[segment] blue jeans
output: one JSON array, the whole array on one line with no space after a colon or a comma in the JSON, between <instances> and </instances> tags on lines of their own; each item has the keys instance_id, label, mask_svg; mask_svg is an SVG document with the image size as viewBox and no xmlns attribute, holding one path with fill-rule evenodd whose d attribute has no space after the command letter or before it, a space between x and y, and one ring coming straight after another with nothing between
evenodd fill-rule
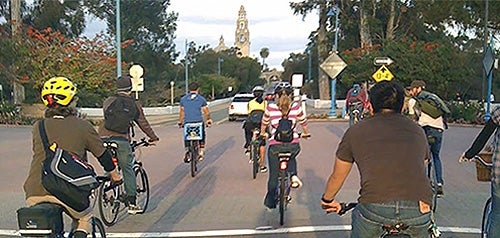
<instances>
[{"instance_id":1,"label":"blue jeans","mask_svg":"<svg viewBox=\"0 0 500 238\"><path fill-rule=\"evenodd\" d=\"M488 232L488 236L486 237L491 238L500 237L500 184L494 183L494 179L491 184L491 207L490 220Z\"/></svg>"},{"instance_id":2,"label":"blue jeans","mask_svg":"<svg viewBox=\"0 0 500 238\"><path fill-rule=\"evenodd\" d=\"M117 143L118 147L116 151L118 155L116 155L121 172L123 176L125 192L129 198L129 201L135 202L136 190L137 189L136 184L136 179L134 171L133 172L134 159L130 145L129 141L125 138L110 137L112 138L103 138L103 141L107 142L111 141Z\"/></svg>"},{"instance_id":3,"label":"blue jeans","mask_svg":"<svg viewBox=\"0 0 500 238\"><path fill-rule=\"evenodd\" d=\"M431 223L430 216L430 212L422 214L419 209L418 202L410 201L395 201L383 204L369 203L361 203L357 205L352 214L352 227L351 238L377 238L384 234L383 227L385 225L394 225L398 223L403 223L409 226L409 228L405 230L403 234L407 234L413 237L428 237L428 229Z\"/></svg>"},{"instance_id":4,"label":"blue jeans","mask_svg":"<svg viewBox=\"0 0 500 238\"><path fill-rule=\"evenodd\" d=\"M281 152L292 152L288 165L287 172L290 176L297 175L297 169L296 158L300 151L300 146L298 143L294 144L286 144L282 144L270 145L268 151L269 175L267 187L267 193L264 200L264 205L270 209L276 208L276 193L279 181L278 182L279 172L279 159L278 154Z\"/></svg>"},{"instance_id":5,"label":"blue jeans","mask_svg":"<svg viewBox=\"0 0 500 238\"><path fill-rule=\"evenodd\" d=\"M432 163L434 164L436 180L437 183L444 184L443 178L442 175L442 166L440 158L440 153L442 142L442 137L443 131L440 129L435 128L428 126L424 126L423 128L428 138L431 137L433 138L433 142L429 144L430 150L432 157Z\"/></svg>"}]
</instances>

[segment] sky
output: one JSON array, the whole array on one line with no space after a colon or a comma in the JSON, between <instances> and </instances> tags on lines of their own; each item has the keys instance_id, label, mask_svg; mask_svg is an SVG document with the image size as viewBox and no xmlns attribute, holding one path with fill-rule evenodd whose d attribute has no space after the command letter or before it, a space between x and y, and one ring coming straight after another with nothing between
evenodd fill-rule
<instances>
[{"instance_id":1,"label":"sky","mask_svg":"<svg viewBox=\"0 0 500 238\"><path fill-rule=\"evenodd\" d=\"M267 47L270 53L265 62L272 69L284 70L281 64L291 53L304 52L310 32L315 30L318 25L318 16L316 12L310 13L303 21L301 15L294 15L289 5L290 0L171 0L171 4L167 10L179 13L177 24L176 37L175 43L177 51L181 52L181 57L184 57L185 47L185 41L193 41L198 45L209 44L211 48L216 47L222 34L227 47L234 46L237 16L241 5L246 9L250 37L250 57L259 59L262 64L259 53L262 48Z\"/></svg>"}]
</instances>

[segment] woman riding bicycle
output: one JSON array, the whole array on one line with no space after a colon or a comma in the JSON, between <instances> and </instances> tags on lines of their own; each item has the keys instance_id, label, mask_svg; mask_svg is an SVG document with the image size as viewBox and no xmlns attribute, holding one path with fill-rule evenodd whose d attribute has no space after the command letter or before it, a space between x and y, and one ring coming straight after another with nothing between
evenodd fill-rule
<instances>
[{"instance_id":1,"label":"woman riding bicycle","mask_svg":"<svg viewBox=\"0 0 500 238\"><path fill-rule=\"evenodd\" d=\"M488 233L488 237L500 237L500 162L499 156L500 136L500 130L498 129L500 124L500 107L496 107L491 113L491 117L477 136L470 148L459 157L459 162L465 161L469 161L481 151L493 133L495 133L495 137L493 145L493 151L492 162L493 166L491 174L491 207L489 227L487 229Z\"/></svg>"},{"instance_id":2,"label":"woman riding bicycle","mask_svg":"<svg viewBox=\"0 0 500 238\"><path fill-rule=\"evenodd\" d=\"M279 160L278 156L279 152L291 152L291 156L288 165L288 173L290 174L291 184L291 188L299 188L303 185L297 174L297 165L296 158L300 151L299 138L299 134L296 132L297 128L296 123L300 124L303 130L302 137L310 136L307 127L307 119L299 102L292 102L292 93L293 91L289 83L281 82L275 86L274 93L276 97L276 103L269 103L265 110L261 125L261 130L262 134L265 138L269 138L268 163L269 165L269 176L266 196L263 204L268 208L272 209L276 208L276 200L275 198L278 184L279 168ZM274 135L276 131L280 120L284 116L293 122L293 140L289 143L284 143L277 141ZM266 129L270 125L270 129L271 135L270 139Z\"/></svg>"},{"instance_id":3,"label":"woman riding bicycle","mask_svg":"<svg viewBox=\"0 0 500 238\"><path fill-rule=\"evenodd\" d=\"M90 123L77 117L76 101L77 102L75 85L65 77L55 77L48 80L43 86L41 93L42 100L46 107L44 122L47 134L48 141L56 143L58 147L68 151L82 158L86 158L86 150L90 151L98 160L102 166L110 174L112 181L117 181L121 180L112 161L112 156L110 152L105 149L101 140L96 131ZM73 219L72 227L74 231L73 238L82 238L87 236L91 229L90 224L90 220L92 216L92 208L90 207L80 212L75 210L58 199L44 189L41 179L42 175L42 167L41 165L46 158L46 154L39 131L39 121L34 124L32 133L33 137L33 156L28 175L23 187L25 192L27 206L33 206L40 203L54 203L62 206L65 210Z\"/></svg>"},{"instance_id":4,"label":"woman riding bicycle","mask_svg":"<svg viewBox=\"0 0 500 238\"><path fill-rule=\"evenodd\" d=\"M252 141L253 129L259 129L265 109L267 106L267 101L263 98L264 88L261 86L255 86L252 91L255 98L248 102L247 106L249 115L245 121L243 126L245 133L245 144L244 146L245 150L245 154L250 153L250 142ZM267 168L265 165L265 159L264 161L265 153L265 140L262 139L260 143L259 149L260 165L260 172L267 172Z\"/></svg>"}]
</instances>

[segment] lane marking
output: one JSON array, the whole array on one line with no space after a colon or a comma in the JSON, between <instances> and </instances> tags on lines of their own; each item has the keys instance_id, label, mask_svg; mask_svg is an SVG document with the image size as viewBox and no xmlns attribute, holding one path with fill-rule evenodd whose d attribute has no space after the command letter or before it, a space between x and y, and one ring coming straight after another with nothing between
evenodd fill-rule
<instances>
[{"instance_id":1,"label":"lane marking","mask_svg":"<svg viewBox=\"0 0 500 238\"><path fill-rule=\"evenodd\" d=\"M286 227L273 229L272 227L258 227L255 229L242 229L220 230L192 231L166 232L155 232L133 233L107 233L107 237L119 237L123 238L142 237L210 237L231 236L254 235L276 234L295 233L325 232L328 231L347 231L351 230L351 225L333 225L329 226L312 226ZM439 227L440 232L453 233L459 233L480 234L481 230L477 228L459 227ZM20 235L17 230L4 230L0 229L0 235L5 236L15 236L19 237Z\"/></svg>"}]
</instances>

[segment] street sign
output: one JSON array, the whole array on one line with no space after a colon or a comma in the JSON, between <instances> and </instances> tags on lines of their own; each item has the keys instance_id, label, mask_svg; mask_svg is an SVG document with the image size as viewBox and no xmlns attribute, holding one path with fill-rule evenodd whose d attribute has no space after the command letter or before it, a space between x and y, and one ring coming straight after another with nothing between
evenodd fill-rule
<instances>
[{"instance_id":1,"label":"street sign","mask_svg":"<svg viewBox=\"0 0 500 238\"><path fill-rule=\"evenodd\" d=\"M378 57L374 58L373 64L376 66L387 65L389 65L393 63L394 62L391 58L387 57Z\"/></svg>"},{"instance_id":2,"label":"street sign","mask_svg":"<svg viewBox=\"0 0 500 238\"><path fill-rule=\"evenodd\" d=\"M491 46L488 46L484 56L483 59L483 65L486 75L488 76L492 70L494 63L494 57L493 52Z\"/></svg>"},{"instance_id":3,"label":"street sign","mask_svg":"<svg viewBox=\"0 0 500 238\"><path fill-rule=\"evenodd\" d=\"M333 79L334 78L338 75L340 74L340 73L347 65L336 53L332 53L329 57L325 59L325 60L320 66L321 69Z\"/></svg>"},{"instance_id":4,"label":"street sign","mask_svg":"<svg viewBox=\"0 0 500 238\"><path fill-rule=\"evenodd\" d=\"M383 80L391 81L394 77L392 73L384 66L386 65L382 65L372 76L373 79L377 82L379 82Z\"/></svg>"},{"instance_id":5,"label":"street sign","mask_svg":"<svg viewBox=\"0 0 500 238\"><path fill-rule=\"evenodd\" d=\"M142 78L144 70L142 66L138 65L132 65L129 70L129 73L132 79L132 91L138 92L139 91L144 91L144 79Z\"/></svg>"}]
</instances>

